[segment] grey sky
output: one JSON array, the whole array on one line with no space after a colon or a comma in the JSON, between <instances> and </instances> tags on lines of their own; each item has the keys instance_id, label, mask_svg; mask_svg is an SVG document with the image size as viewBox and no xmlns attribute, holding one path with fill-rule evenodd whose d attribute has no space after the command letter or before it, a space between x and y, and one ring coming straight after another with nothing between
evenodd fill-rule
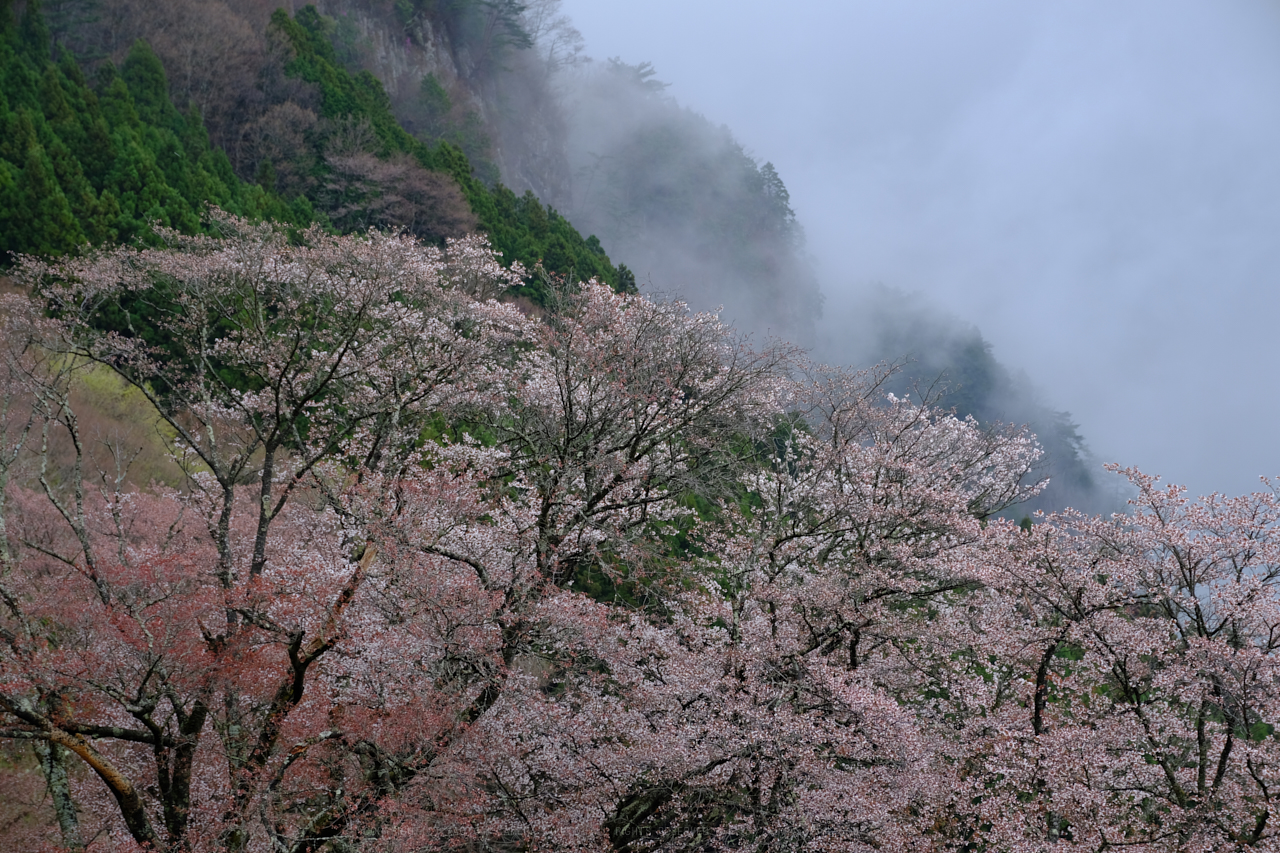
<instances>
[{"instance_id":1,"label":"grey sky","mask_svg":"<svg viewBox=\"0 0 1280 853\"><path fill-rule=\"evenodd\" d=\"M979 326L1005 364L1025 369L1054 406L1070 410L1100 458L1138 466L1198 491L1253 491L1259 474L1280 475L1280 359L1276 349L1280 286L1280 4L1261 0L992 2L976 0L792 0L565 0L564 10L584 34L590 55L652 62L680 102L729 127L756 158L774 162L788 186L820 270L831 316L838 316L841 294L870 281L925 293L941 307Z\"/></svg>"}]
</instances>

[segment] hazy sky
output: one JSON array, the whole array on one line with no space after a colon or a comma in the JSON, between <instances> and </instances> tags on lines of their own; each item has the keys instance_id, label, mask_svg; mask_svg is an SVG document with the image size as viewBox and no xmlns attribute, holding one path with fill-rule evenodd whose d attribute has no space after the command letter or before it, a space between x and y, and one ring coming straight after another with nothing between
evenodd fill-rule
<instances>
[{"instance_id":1,"label":"hazy sky","mask_svg":"<svg viewBox=\"0 0 1280 853\"><path fill-rule=\"evenodd\" d=\"M926 294L940 307L980 327L1006 365L1025 369L1053 406L1071 411L1097 455L1188 484L1194 492L1255 490L1259 474L1280 475L1280 32L1280 0L983 2L948 0L565 0L563 8L585 36L590 55L651 62L680 102L729 127L750 153L777 166L808 235L832 316L838 316L841 294L872 281Z\"/></svg>"}]
</instances>

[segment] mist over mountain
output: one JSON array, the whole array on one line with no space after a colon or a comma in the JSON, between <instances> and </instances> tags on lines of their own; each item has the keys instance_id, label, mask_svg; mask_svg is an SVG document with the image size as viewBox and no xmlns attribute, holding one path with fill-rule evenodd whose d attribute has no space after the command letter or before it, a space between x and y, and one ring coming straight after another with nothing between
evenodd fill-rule
<instances>
[{"instance_id":1,"label":"mist over mountain","mask_svg":"<svg viewBox=\"0 0 1280 853\"><path fill-rule=\"evenodd\" d=\"M940 308L981 329L998 359L1026 370L1056 406L1069 410L1101 458L1157 472L1199 494L1261 489L1258 476L1280 473L1273 325L1280 314L1276 231L1280 224L1280 7L1269 0L1032 4L1004 0L883 2L803 0L781 12L769 3L565 0L593 52L653 62L681 102L731 127L747 148L771 160L785 180L820 270L828 308L871 281L925 294Z\"/></svg>"},{"instance_id":2,"label":"mist over mountain","mask_svg":"<svg viewBox=\"0 0 1280 853\"><path fill-rule=\"evenodd\" d=\"M570 59L547 64L546 78L560 112L567 171L565 183L545 187L579 229L599 236L604 246L633 270L642 289L678 296L701 310L718 310L738 327L760 336L777 335L806 346L814 357L830 363L866 366L890 362L898 367L889 389L903 394L924 389L935 403L988 424L1007 423L1029 425L1047 452L1042 473L1051 480L1046 492L1022 510L1071 506L1091 512L1110 512L1124 505L1069 414L1054 407L1019 365L1002 365L980 331L920 297L881 287L848 292L824 307L823 288L841 287L841 281L820 282L783 178L773 165L747 153L729 128L715 124L671 97L668 84L651 64L586 59L569 20L561 17L557 37L579 49ZM546 1L538 8L557 10L560 4ZM516 137L507 143L507 151L521 146Z\"/></svg>"},{"instance_id":3,"label":"mist over mountain","mask_svg":"<svg viewBox=\"0 0 1280 853\"><path fill-rule=\"evenodd\" d=\"M1028 426L1045 452L1038 473L1050 480L1043 493L1017 508L1018 514L1069 506L1091 514L1122 511L1128 495L1115 476L1105 471L1069 412L1056 408L1020 366L1004 364L994 356L992 343L975 327L946 312L920 294L879 285L866 287L829 307L819 325L814 354L827 362L860 365L888 362L897 366L884 388L900 396L929 401L987 424L1011 424Z\"/></svg>"},{"instance_id":4,"label":"mist over mountain","mask_svg":"<svg viewBox=\"0 0 1280 853\"><path fill-rule=\"evenodd\" d=\"M186 0L0 0L0 833L14 850L175 853L533 853L1099 851L1121 844L1138 853L1280 849L1273 768L1280 767L1280 488L1195 500L1138 467L1101 466L1054 375L1053 342L1073 336L1073 375L1099 399L1137 400L1163 425L1128 437L1158 445L1207 420L1215 442L1273 432L1274 418L1230 423L1246 379L1259 416L1274 402L1271 294L1247 289L1252 315L1225 325L1245 271L1266 282L1268 200L1241 208L1236 165L1214 173L1190 155L1185 188L1160 171L1242 125L1201 126L1193 97L1177 145L1097 111L1098 92L1043 66L1046 55L1075 69L1080 30L1045 51L1043 24L1054 16L996 4L948 5L937 21L912 18L939 0L794 4L612 0L593 9L639 11L643 29L700 51L692 65L612 50L594 59L562 0ZM806 103L836 115L860 86L882 102L827 124L804 114L773 139L750 129ZM723 76L754 111L722 124L721 99L690 97L679 78ZM1234 334L1253 358L1221 369L1214 343ZM794 73L835 57L859 70L838 79ZM1245 444L1192 460L1271 455ZM1202 205L1196 228L1178 228L1181 202ZM1141 130L1117 160L1114 128ZM911 65L911 76L876 77L880 63ZM1213 261L1225 285L1196 290ZM730 61L751 32L747 69ZM814 173L833 194L814 205ZM796 155L841 147L835 161ZM1107 19L1083 0L1081 22ZM834 26L856 12L866 31Z\"/></svg>"},{"instance_id":5,"label":"mist over mountain","mask_svg":"<svg viewBox=\"0 0 1280 853\"><path fill-rule=\"evenodd\" d=\"M723 316L748 331L812 342L822 302L814 275L803 256L803 232L790 207L787 187L771 163L759 163L745 152L727 127L718 127L669 98L652 67L611 60L580 65L565 83L564 105L568 118L567 154L573 177L567 215L581 230L598 235L607 249L633 268L642 287L678 295L703 311L723 307Z\"/></svg>"}]
</instances>

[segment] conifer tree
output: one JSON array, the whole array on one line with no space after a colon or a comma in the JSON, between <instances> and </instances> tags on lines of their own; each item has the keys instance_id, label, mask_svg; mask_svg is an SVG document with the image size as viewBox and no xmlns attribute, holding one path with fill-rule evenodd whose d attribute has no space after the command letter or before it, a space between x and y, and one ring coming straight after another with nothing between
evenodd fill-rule
<instances>
[{"instance_id":1,"label":"conifer tree","mask_svg":"<svg viewBox=\"0 0 1280 853\"><path fill-rule=\"evenodd\" d=\"M53 166L42 146L34 140L28 147L25 165L18 183L17 196L18 228L12 238L15 244L1 247L8 251L47 255L66 253L85 241L72 208L57 181Z\"/></svg>"}]
</instances>

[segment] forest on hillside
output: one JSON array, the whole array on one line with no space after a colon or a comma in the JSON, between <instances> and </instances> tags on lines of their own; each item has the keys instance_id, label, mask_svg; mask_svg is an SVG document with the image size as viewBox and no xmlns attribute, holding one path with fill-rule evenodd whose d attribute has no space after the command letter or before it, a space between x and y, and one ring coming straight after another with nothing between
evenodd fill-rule
<instances>
[{"instance_id":1,"label":"forest on hillside","mask_svg":"<svg viewBox=\"0 0 1280 853\"><path fill-rule=\"evenodd\" d=\"M1274 849L1280 758L1280 499L1275 492L1195 500L1138 469L1112 469L1133 494L1125 514L1089 514L1097 493L1077 428L995 358L982 335L889 288L840 323L868 368L846 367L851 349L821 349L819 292L783 179L719 128L669 98L651 66L590 62L555 0L342 0L284 10L259 1L0 0L0 838L16 849L117 853L372 853L380 851L1101 851L1163 852ZM739 325L698 308L732 300Z\"/></svg>"},{"instance_id":2,"label":"forest on hillside","mask_svg":"<svg viewBox=\"0 0 1280 853\"><path fill-rule=\"evenodd\" d=\"M295 18L276 10L255 31L249 22L263 18L263 4L172 3L159 15L147 14L151 4L103 2L6 3L0 120L6 145L0 153L0 256L64 254L86 244L98 245L143 239L151 222L195 234L205 206L301 226L316 222L346 233L374 227L404 229L425 241L440 242L481 228L505 258L556 275L598 279L625 288L631 282L610 263L598 241L584 238L562 217L532 196L479 180L463 150L451 142L414 137L394 118L390 99L378 79L343 67L333 40L333 21L307 6ZM531 274L523 293L538 302L543 296L542 281Z\"/></svg>"}]
</instances>

